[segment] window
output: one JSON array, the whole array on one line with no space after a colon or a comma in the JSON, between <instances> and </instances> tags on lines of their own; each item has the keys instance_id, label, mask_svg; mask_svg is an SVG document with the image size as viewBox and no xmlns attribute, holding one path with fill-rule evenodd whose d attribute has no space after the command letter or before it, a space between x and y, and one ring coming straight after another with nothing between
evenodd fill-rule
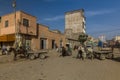
<instances>
[{"instance_id":1,"label":"window","mask_svg":"<svg viewBox=\"0 0 120 80\"><path fill-rule=\"evenodd\" d=\"M5 27L8 27L9 23L7 19L5 22Z\"/></svg>"},{"instance_id":2,"label":"window","mask_svg":"<svg viewBox=\"0 0 120 80\"><path fill-rule=\"evenodd\" d=\"M29 20L24 18L23 21L23 25L27 27L29 26Z\"/></svg>"}]
</instances>

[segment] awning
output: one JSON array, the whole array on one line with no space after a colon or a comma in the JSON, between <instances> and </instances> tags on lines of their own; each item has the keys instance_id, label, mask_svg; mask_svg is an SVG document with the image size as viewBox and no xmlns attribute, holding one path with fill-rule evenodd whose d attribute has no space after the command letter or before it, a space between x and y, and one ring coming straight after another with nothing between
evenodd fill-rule
<instances>
[{"instance_id":1,"label":"awning","mask_svg":"<svg viewBox=\"0 0 120 80\"><path fill-rule=\"evenodd\" d=\"M6 42L7 40L7 36L6 35L4 36L0 36L0 42Z\"/></svg>"},{"instance_id":2,"label":"awning","mask_svg":"<svg viewBox=\"0 0 120 80\"><path fill-rule=\"evenodd\" d=\"M6 42L15 41L15 34L8 34L10 35L6 35L0 36L0 42Z\"/></svg>"}]
</instances>

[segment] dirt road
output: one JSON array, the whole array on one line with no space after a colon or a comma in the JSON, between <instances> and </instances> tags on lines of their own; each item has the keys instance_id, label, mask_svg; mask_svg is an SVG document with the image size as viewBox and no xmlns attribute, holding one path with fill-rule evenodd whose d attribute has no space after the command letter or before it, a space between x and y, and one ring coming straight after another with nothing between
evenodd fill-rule
<instances>
[{"instance_id":1,"label":"dirt road","mask_svg":"<svg viewBox=\"0 0 120 80\"><path fill-rule=\"evenodd\" d=\"M100 60L96 59L92 60L93 61L86 59L88 60L83 61L74 57L76 57L76 53L75 52L72 56L64 57L59 57L59 54L54 51L53 51L48 54L48 58L44 60L37 59L35 60L25 60L15 61L17 62L7 60L11 62L0 63L0 80L120 80L120 61L119 63L118 59L110 60ZM118 52L117 55L119 55ZM1 59L1 55L0 57Z\"/></svg>"}]
</instances>

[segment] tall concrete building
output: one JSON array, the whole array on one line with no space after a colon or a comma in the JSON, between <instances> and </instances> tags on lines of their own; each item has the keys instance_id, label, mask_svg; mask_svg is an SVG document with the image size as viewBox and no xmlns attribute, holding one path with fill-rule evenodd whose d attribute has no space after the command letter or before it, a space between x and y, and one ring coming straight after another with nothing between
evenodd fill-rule
<instances>
[{"instance_id":1,"label":"tall concrete building","mask_svg":"<svg viewBox=\"0 0 120 80\"><path fill-rule=\"evenodd\" d=\"M85 28L85 21L84 10L82 9L78 10L76 10L68 12L66 12L65 17L65 29L66 31L70 29L72 30L72 33L86 33Z\"/></svg>"},{"instance_id":2,"label":"tall concrete building","mask_svg":"<svg viewBox=\"0 0 120 80\"><path fill-rule=\"evenodd\" d=\"M76 10L70 11L65 13L65 32L66 38L68 43L74 45L79 43L75 43L78 42L78 37L80 34L81 33L86 33L85 28L86 30L85 24L86 24L85 20L84 11L83 9L78 9L80 10Z\"/></svg>"}]
</instances>

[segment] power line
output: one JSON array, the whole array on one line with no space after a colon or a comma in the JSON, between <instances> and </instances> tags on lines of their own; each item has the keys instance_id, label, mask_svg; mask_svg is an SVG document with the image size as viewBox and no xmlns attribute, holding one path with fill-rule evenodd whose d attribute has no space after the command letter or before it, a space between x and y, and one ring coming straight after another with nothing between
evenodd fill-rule
<instances>
[{"instance_id":1,"label":"power line","mask_svg":"<svg viewBox=\"0 0 120 80\"><path fill-rule=\"evenodd\" d=\"M99 34L104 33L108 33L116 31L119 31L120 29L119 27L119 29L109 30L97 32L94 32L90 33L89 31L89 34Z\"/></svg>"}]
</instances>

